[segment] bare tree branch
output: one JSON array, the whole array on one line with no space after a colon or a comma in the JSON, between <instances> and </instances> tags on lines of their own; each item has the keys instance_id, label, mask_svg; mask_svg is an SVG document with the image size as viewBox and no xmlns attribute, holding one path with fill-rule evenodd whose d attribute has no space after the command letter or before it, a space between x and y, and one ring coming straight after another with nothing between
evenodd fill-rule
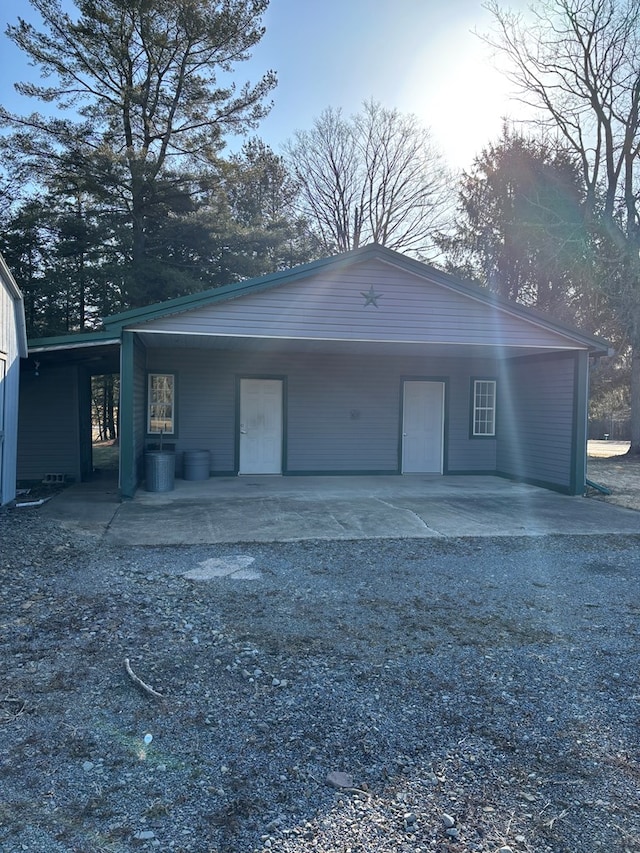
<instances>
[{"instance_id":1,"label":"bare tree branch","mask_svg":"<svg viewBox=\"0 0 640 853\"><path fill-rule=\"evenodd\" d=\"M508 61L506 73L519 90L521 99L539 110L539 121L556 129L579 161L586 190L587 221L591 222L594 246L599 252L603 287L632 346L632 453L640 453L640 142L640 0L546 0L531 7L532 17L527 21L500 6L497 0L486 3L496 27L484 40Z\"/></svg>"},{"instance_id":2,"label":"bare tree branch","mask_svg":"<svg viewBox=\"0 0 640 853\"><path fill-rule=\"evenodd\" d=\"M450 176L442 158L435 149L428 130L420 125L415 117L384 108L374 101L364 103L361 113L346 120L339 110L326 109L308 131L298 131L286 149L286 156L299 186L298 203L300 211L317 230L327 252L349 250L367 242L375 242L396 249L413 252L422 257L435 253L434 235L448 213Z\"/></svg>"}]
</instances>

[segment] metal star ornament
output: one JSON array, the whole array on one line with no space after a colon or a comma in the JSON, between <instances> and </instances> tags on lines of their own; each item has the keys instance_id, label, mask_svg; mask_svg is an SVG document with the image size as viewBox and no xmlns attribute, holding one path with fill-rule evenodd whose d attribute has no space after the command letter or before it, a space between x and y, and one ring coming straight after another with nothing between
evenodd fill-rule
<instances>
[{"instance_id":1,"label":"metal star ornament","mask_svg":"<svg viewBox=\"0 0 640 853\"><path fill-rule=\"evenodd\" d=\"M368 292L361 292L361 295L365 298L364 307L371 305L377 308L378 307L378 301L383 294L376 293L372 284Z\"/></svg>"}]
</instances>

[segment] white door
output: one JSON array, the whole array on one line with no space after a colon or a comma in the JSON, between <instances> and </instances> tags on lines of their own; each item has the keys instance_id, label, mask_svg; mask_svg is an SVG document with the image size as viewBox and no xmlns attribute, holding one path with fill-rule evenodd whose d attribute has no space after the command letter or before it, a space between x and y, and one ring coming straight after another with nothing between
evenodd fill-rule
<instances>
[{"instance_id":1,"label":"white door","mask_svg":"<svg viewBox=\"0 0 640 853\"><path fill-rule=\"evenodd\" d=\"M443 467L444 403L444 383L432 381L404 381L403 397L402 473L442 473Z\"/></svg>"},{"instance_id":2,"label":"white door","mask_svg":"<svg viewBox=\"0 0 640 853\"><path fill-rule=\"evenodd\" d=\"M279 474L282 470L282 427L283 423L282 406L283 399L282 380L268 379L240 379L240 421L239 474Z\"/></svg>"}]
</instances>

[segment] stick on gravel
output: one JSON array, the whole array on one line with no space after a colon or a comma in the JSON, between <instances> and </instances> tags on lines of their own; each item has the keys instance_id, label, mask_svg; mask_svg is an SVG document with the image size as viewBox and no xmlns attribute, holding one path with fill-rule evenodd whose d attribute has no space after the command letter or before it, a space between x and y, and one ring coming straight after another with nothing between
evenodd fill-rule
<instances>
[{"instance_id":1,"label":"stick on gravel","mask_svg":"<svg viewBox=\"0 0 640 853\"><path fill-rule=\"evenodd\" d=\"M129 659L125 657L124 662L125 668L128 675L134 683L142 689L147 694L156 698L165 698L162 694L153 689L150 685L147 684L135 674L131 667Z\"/></svg>"}]
</instances>

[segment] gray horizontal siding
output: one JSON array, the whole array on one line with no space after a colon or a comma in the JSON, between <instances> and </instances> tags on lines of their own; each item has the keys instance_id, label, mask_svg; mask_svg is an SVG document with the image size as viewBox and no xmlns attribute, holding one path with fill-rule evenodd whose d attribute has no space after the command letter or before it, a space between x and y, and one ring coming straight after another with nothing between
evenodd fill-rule
<instances>
[{"instance_id":1,"label":"gray horizontal siding","mask_svg":"<svg viewBox=\"0 0 640 853\"><path fill-rule=\"evenodd\" d=\"M0 430L3 434L0 438L0 506L15 498L17 433L18 425L17 411L19 390L19 349L17 323L18 305L4 281L0 270Z\"/></svg>"},{"instance_id":2,"label":"gray horizontal siding","mask_svg":"<svg viewBox=\"0 0 640 853\"><path fill-rule=\"evenodd\" d=\"M0 438L0 505L7 503L15 498L18 431L18 412L20 360L16 357L10 358L0 353L0 406L3 406L3 415L0 419L0 429L4 434Z\"/></svg>"},{"instance_id":3,"label":"gray horizontal siding","mask_svg":"<svg viewBox=\"0 0 640 853\"><path fill-rule=\"evenodd\" d=\"M209 334L340 340L377 340L381 341L455 343L486 345L501 344L508 346L575 347L575 343L525 320L385 264L369 262L342 272L339 278L318 276L154 321L140 326L140 330L172 331L189 334ZM366 305L364 296L371 288L379 295L378 306Z\"/></svg>"},{"instance_id":4,"label":"gray horizontal siding","mask_svg":"<svg viewBox=\"0 0 640 853\"><path fill-rule=\"evenodd\" d=\"M0 274L0 405L2 413L0 417L0 430L3 434L0 438L0 505L12 500L15 496L17 431L18 426L17 413L19 386L19 350L17 330L16 305Z\"/></svg>"},{"instance_id":5,"label":"gray horizontal siding","mask_svg":"<svg viewBox=\"0 0 640 853\"><path fill-rule=\"evenodd\" d=\"M16 314L14 304L14 300L8 291L1 277L0 278L0 353L4 354L11 362L17 355L18 350L16 328Z\"/></svg>"},{"instance_id":6,"label":"gray horizontal siding","mask_svg":"<svg viewBox=\"0 0 640 853\"><path fill-rule=\"evenodd\" d=\"M456 360L456 370L451 372L451 389L449 397L448 421L449 425L449 473L479 471L490 472L495 470L496 462L496 440L492 438L470 438L471 399L471 378L480 376L487 377L495 377L497 368L495 362L485 359ZM496 393L500 394L499 386Z\"/></svg>"},{"instance_id":7,"label":"gray horizontal siding","mask_svg":"<svg viewBox=\"0 0 640 853\"><path fill-rule=\"evenodd\" d=\"M396 471L398 467L399 408L400 404L399 364L392 360L358 357L345 358L328 356L307 359L289 378L288 424L289 428L288 465L290 471L303 470L371 470Z\"/></svg>"},{"instance_id":8,"label":"gray horizontal siding","mask_svg":"<svg viewBox=\"0 0 640 853\"><path fill-rule=\"evenodd\" d=\"M38 378L31 372L23 371L20 384L18 453L17 476L19 480L42 480L45 474L64 474L76 481L81 479L78 397L78 373L75 367L60 368L48 367L41 370Z\"/></svg>"},{"instance_id":9,"label":"gray horizontal siding","mask_svg":"<svg viewBox=\"0 0 640 853\"><path fill-rule=\"evenodd\" d=\"M430 359L382 356L341 356L330 354L253 354L177 348L163 351L152 349L147 352L147 369L178 373L178 433L175 440L178 459L184 450L207 449L211 452L213 473L227 473L235 471L237 376L280 376L286 379L287 470L291 473L306 471L398 471L402 378L438 378L447 380L449 397L448 446L449 470L487 471L495 469L495 441L469 440L469 397L470 375L495 373L495 363L488 361L473 363L459 359Z\"/></svg>"},{"instance_id":10,"label":"gray horizontal siding","mask_svg":"<svg viewBox=\"0 0 640 853\"><path fill-rule=\"evenodd\" d=\"M574 392L575 358L556 355L542 358L517 360L511 363L505 372L498 400L498 443L497 466L499 472L521 479L536 480L563 488L570 488L573 460Z\"/></svg>"}]
</instances>

